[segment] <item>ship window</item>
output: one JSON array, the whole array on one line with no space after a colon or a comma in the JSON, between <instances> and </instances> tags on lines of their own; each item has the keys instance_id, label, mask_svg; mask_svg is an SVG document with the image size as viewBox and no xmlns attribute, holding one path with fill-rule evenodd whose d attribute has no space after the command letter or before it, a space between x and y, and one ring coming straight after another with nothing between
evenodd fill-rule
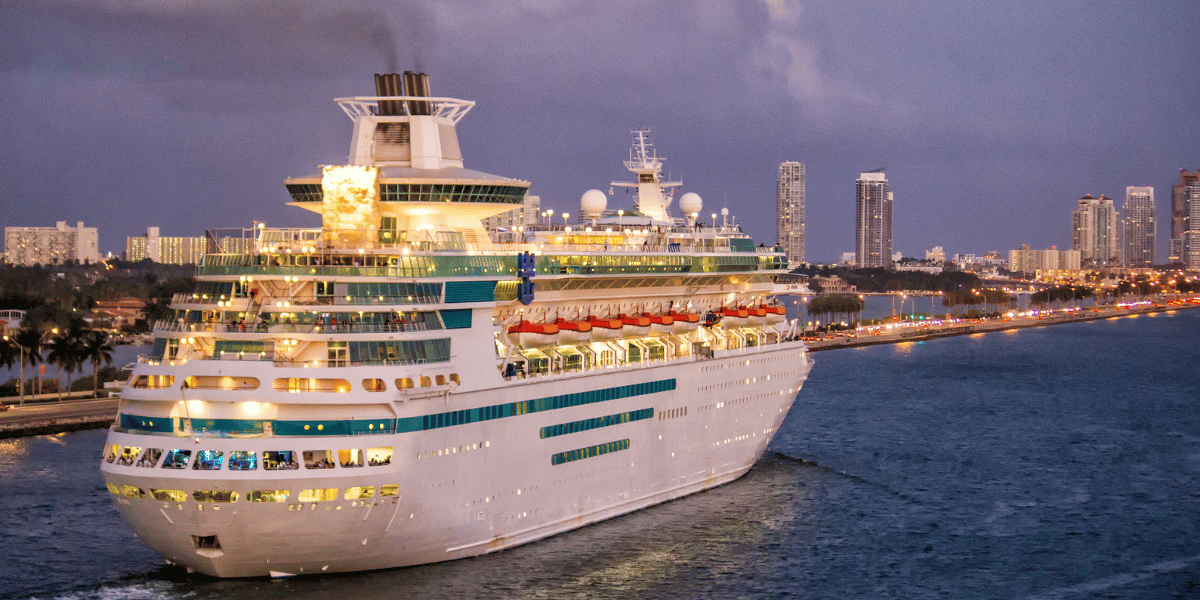
<instances>
[{"instance_id":1,"label":"ship window","mask_svg":"<svg viewBox=\"0 0 1200 600\"><path fill-rule=\"evenodd\" d=\"M193 470L220 470L223 460L223 452L212 450L200 450L197 454L197 458L193 465Z\"/></svg>"},{"instance_id":2,"label":"ship window","mask_svg":"<svg viewBox=\"0 0 1200 600\"><path fill-rule=\"evenodd\" d=\"M166 502L182 502L186 501L187 497L186 493L182 490L164 489L152 489L150 491L152 497L156 500Z\"/></svg>"},{"instance_id":3,"label":"ship window","mask_svg":"<svg viewBox=\"0 0 1200 600\"><path fill-rule=\"evenodd\" d=\"M129 466L133 464L136 457L141 451L140 447L127 446L123 448L120 455L116 461L116 465Z\"/></svg>"},{"instance_id":4,"label":"ship window","mask_svg":"<svg viewBox=\"0 0 1200 600\"><path fill-rule=\"evenodd\" d=\"M382 497L390 496L394 496L398 495L398 484L389 484L380 486L379 491L379 496Z\"/></svg>"},{"instance_id":5,"label":"ship window","mask_svg":"<svg viewBox=\"0 0 1200 600\"><path fill-rule=\"evenodd\" d=\"M449 375L449 381L456 385L461 385L461 382L458 373L453 373Z\"/></svg>"},{"instance_id":6,"label":"ship window","mask_svg":"<svg viewBox=\"0 0 1200 600\"><path fill-rule=\"evenodd\" d=\"M414 381L410 378L399 378L396 380L396 384L399 389L412 389L414 386Z\"/></svg>"},{"instance_id":7,"label":"ship window","mask_svg":"<svg viewBox=\"0 0 1200 600\"><path fill-rule=\"evenodd\" d=\"M146 495L144 490L138 487L129 485L121 485L121 491L122 495L129 498L145 498Z\"/></svg>"},{"instance_id":8,"label":"ship window","mask_svg":"<svg viewBox=\"0 0 1200 600\"><path fill-rule=\"evenodd\" d=\"M364 390L371 392L382 392L386 391L386 383L381 379L365 379L362 381Z\"/></svg>"},{"instance_id":9,"label":"ship window","mask_svg":"<svg viewBox=\"0 0 1200 600\"><path fill-rule=\"evenodd\" d=\"M350 384L347 380L339 379L295 378L280 378L273 381L273 388L277 391L300 392L330 392L345 393L349 391Z\"/></svg>"},{"instance_id":10,"label":"ship window","mask_svg":"<svg viewBox=\"0 0 1200 600\"><path fill-rule=\"evenodd\" d=\"M177 469L182 469L186 468L192 454L192 450L171 449L166 455L162 464L162 468Z\"/></svg>"},{"instance_id":11,"label":"ship window","mask_svg":"<svg viewBox=\"0 0 1200 600\"><path fill-rule=\"evenodd\" d=\"M373 498L375 489L373 486L366 486L364 487L354 487L348 488L344 495L344 499L350 500L365 499Z\"/></svg>"},{"instance_id":12,"label":"ship window","mask_svg":"<svg viewBox=\"0 0 1200 600\"><path fill-rule=\"evenodd\" d=\"M174 376L170 375L140 375L133 381L133 388L138 389L162 389L171 387L174 382Z\"/></svg>"},{"instance_id":13,"label":"ship window","mask_svg":"<svg viewBox=\"0 0 1200 600\"><path fill-rule=\"evenodd\" d=\"M160 449L151 448L146 450L141 459L137 462L136 466L149 468L155 466L164 452Z\"/></svg>"},{"instance_id":14,"label":"ship window","mask_svg":"<svg viewBox=\"0 0 1200 600\"><path fill-rule=\"evenodd\" d=\"M120 495L120 490L116 484L110 482L106 484L108 490L111 494L116 495Z\"/></svg>"},{"instance_id":15,"label":"ship window","mask_svg":"<svg viewBox=\"0 0 1200 600\"><path fill-rule=\"evenodd\" d=\"M251 451L231 451L229 459L229 470L242 471L255 470L257 467L257 457L255 453Z\"/></svg>"},{"instance_id":16,"label":"ship window","mask_svg":"<svg viewBox=\"0 0 1200 600\"><path fill-rule=\"evenodd\" d=\"M262 456L263 467L267 470L290 470L297 469L298 465L292 451L263 451Z\"/></svg>"},{"instance_id":17,"label":"ship window","mask_svg":"<svg viewBox=\"0 0 1200 600\"><path fill-rule=\"evenodd\" d=\"M252 390L259 388L259 380L253 377L210 376L188 376L181 385L183 389L239 390Z\"/></svg>"},{"instance_id":18,"label":"ship window","mask_svg":"<svg viewBox=\"0 0 1200 600\"><path fill-rule=\"evenodd\" d=\"M211 503L229 503L236 502L239 497L238 492L230 490L195 490L192 495L196 502Z\"/></svg>"},{"instance_id":19,"label":"ship window","mask_svg":"<svg viewBox=\"0 0 1200 600\"><path fill-rule=\"evenodd\" d=\"M301 502L312 502L337 500L338 492L338 488L319 488L317 489L308 489L300 491L297 498Z\"/></svg>"},{"instance_id":20,"label":"ship window","mask_svg":"<svg viewBox=\"0 0 1200 600\"><path fill-rule=\"evenodd\" d=\"M393 451L393 447L380 447L378 448L369 448L366 452L368 466L380 466L389 465L392 457Z\"/></svg>"},{"instance_id":21,"label":"ship window","mask_svg":"<svg viewBox=\"0 0 1200 600\"><path fill-rule=\"evenodd\" d=\"M363 456L361 451L357 449L340 449L338 452L338 461L341 466L346 468L359 467L363 467Z\"/></svg>"},{"instance_id":22,"label":"ship window","mask_svg":"<svg viewBox=\"0 0 1200 600\"><path fill-rule=\"evenodd\" d=\"M440 375L436 375L436 384L440 386L446 385L446 379L444 375L438 374Z\"/></svg>"},{"instance_id":23,"label":"ship window","mask_svg":"<svg viewBox=\"0 0 1200 600\"><path fill-rule=\"evenodd\" d=\"M311 469L325 469L334 467L334 453L329 450L319 450L317 451L303 451L303 457L306 468Z\"/></svg>"},{"instance_id":24,"label":"ship window","mask_svg":"<svg viewBox=\"0 0 1200 600\"><path fill-rule=\"evenodd\" d=\"M105 452L104 461L108 463L113 463L121 451L121 446L116 444L112 444L110 445L106 445Z\"/></svg>"},{"instance_id":25,"label":"ship window","mask_svg":"<svg viewBox=\"0 0 1200 600\"><path fill-rule=\"evenodd\" d=\"M290 490L259 490L250 492L248 499L249 502L286 502L290 495Z\"/></svg>"},{"instance_id":26,"label":"ship window","mask_svg":"<svg viewBox=\"0 0 1200 600\"><path fill-rule=\"evenodd\" d=\"M431 381L428 376L420 376L420 387L431 387Z\"/></svg>"}]
</instances>

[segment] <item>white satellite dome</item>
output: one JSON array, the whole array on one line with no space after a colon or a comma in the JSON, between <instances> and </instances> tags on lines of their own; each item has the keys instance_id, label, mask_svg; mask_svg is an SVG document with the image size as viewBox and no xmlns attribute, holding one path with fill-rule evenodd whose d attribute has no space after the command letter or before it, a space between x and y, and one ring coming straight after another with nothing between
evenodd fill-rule
<instances>
[{"instance_id":1,"label":"white satellite dome","mask_svg":"<svg viewBox=\"0 0 1200 600\"><path fill-rule=\"evenodd\" d=\"M582 196L580 206L585 218L595 219L601 216L606 208L607 204L607 196L600 190L592 189L585 192Z\"/></svg>"},{"instance_id":2,"label":"white satellite dome","mask_svg":"<svg viewBox=\"0 0 1200 600\"><path fill-rule=\"evenodd\" d=\"M702 199L697 193L689 192L684 194L680 197L678 207L684 212L685 216L690 216L699 213L703 207Z\"/></svg>"}]
</instances>

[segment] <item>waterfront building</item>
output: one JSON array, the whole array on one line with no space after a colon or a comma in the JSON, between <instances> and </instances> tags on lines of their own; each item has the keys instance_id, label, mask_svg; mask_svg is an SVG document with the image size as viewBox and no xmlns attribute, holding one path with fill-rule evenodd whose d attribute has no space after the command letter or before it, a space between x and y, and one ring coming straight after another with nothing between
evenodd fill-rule
<instances>
[{"instance_id":1,"label":"waterfront building","mask_svg":"<svg viewBox=\"0 0 1200 600\"><path fill-rule=\"evenodd\" d=\"M146 235L126 238L125 258L129 261L136 262L147 259L157 263L182 265L187 264L199 264L206 253L225 252L245 252L253 246L253 240L247 235L220 235L210 231L205 237L165 237L160 235L160 227L148 227Z\"/></svg>"},{"instance_id":2,"label":"waterfront building","mask_svg":"<svg viewBox=\"0 0 1200 600\"><path fill-rule=\"evenodd\" d=\"M526 195L520 206L496 215L485 218L482 222L490 237L495 241L520 241L520 231L526 230L537 224L540 212L540 196Z\"/></svg>"},{"instance_id":3,"label":"waterfront building","mask_svg":"<svg viewBox=\"0 0 1200 600\"><path fill-rule=\"evenodd\" d=\"M1200 181L1192 181L1186 188L1186 203L1188 207L1188 215L1187 222L1189 229L1182 235L1182 261L1188 270L1200 271Z\"/></svg>"},{"instance_id":4,"label":"waterfront building","mask_svg":"<svg viewBox=\"0 0 1200 600\"><path fill-rule=\"evenodd\" d=\"M1156 248L1156 224L1153 186L1129 186L1126 190L1126 198L1122 209L1121 232L1122 264L1128 266L1149 266L1157 263Z\"/></svg>"},{"instance_id":5,"label":"waterfront building","mask_svg":"<svg viewBox=\"0 0 1200 600\"><path fill-rule=\"evenodd\" d=\"M925 253L925 260L935 262L940 264L945 262L945 252L943 246L936 246Z\"/></svg>"},{"instance_id":6,"label":"waterfront building","mask_svg":"<svg viewBox=\"0 0 1200 600\"><path fill-rule=\"evenodd\" d=\"M805 188L806 166L802 163L788 161L780 164L777 185L777 243L787 255L789 264L798 265L805 262L805 211L806 205Z\"/></svg>"},{"instance_id":7,"label":"waterfront building","mask_svg":"<svg viewBox=\"0 0 1200 600\"><path fill-rule=\"evenodd\" d=\"M856 286L850 284L845 280L835 275L830 276L815 276L810 279L821 288L822 293L833 294L856 294L857 290Z\"/></svg>"},{"instance_id":8,"label":"waterfront building","mask_svg":"<svg viewBox=\"0 0 1200 600\"><path fill-rule=\"evenodd\" d=\"M1072 214L1072 249L1080 251L1082 262L1090 266L1105 266L1119 261L1118 228L1118 214L1111 199L1102 194L1098 199L1089 194L1079 199L1077 208Z\"/></svg>"},{"instance_id":9,"label":"waterfront building","mask_svg":"<svg viewBox=\"0 0 1200 600\"><path fill-rule=\"evenodd\" d=\"M93 227L85 227L82 221L77 222L77 227L68 227L66 221L58 221L54 227L5 227L5 257L10 264L30 266L39 264L46 265L59 264L74 260L81 263L98 262L102 259L98 250L98 229Z\"/></svg>"},{"instance_id":10,"label":"waterfront building","mask_svg":"<svg viewBox=\"0 0 1200 600\"><path fill-rule=\"evenodd\" d=\"M1009 251L1009 272L1023 274L1027 277L1038 277L1040 273L1067 271L1078 271L1081 267L1081 252L1077 250L1058 250L1055 245L1047 249L1032 249L1027 243L1020 248Z\"/></svg>"},{"instance_id":11,"label":"waterfront building","mask_svg":"<svg viewBox=\"0 0 1200 600\"><path fill-rule=\"evenodd\" d=\"M884 172L880 170L872 172L864 172L856 182L856 263L859 268L890 267L892 263L892 218L893 196Z\"/></svg>"}]
</instances>

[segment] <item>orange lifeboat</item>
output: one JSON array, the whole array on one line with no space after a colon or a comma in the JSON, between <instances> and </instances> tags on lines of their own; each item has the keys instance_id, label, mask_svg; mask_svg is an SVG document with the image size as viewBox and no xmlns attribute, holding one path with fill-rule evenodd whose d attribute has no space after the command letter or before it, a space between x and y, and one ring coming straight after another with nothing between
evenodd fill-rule
<instances>
[{"instance_id":1,"label":"orange lifeboat","mask_svg":"<svg viewBox=\"0 0 1200 600\"><path fill-rule=\"evenodd\" d=\"M766 310L766 322L769 324L774 324L782 322L786 319L786 308L781 305L765 305L761 307Z\"/></svg>"},{"instance_id":2,"label":"orange lifeboat","mask_svg":"<svg viewBox=\"0 0 1200 600\"><path fill-rule=\"evenodd\" d=\"M615 339L620 337L622 332L623 327L622 322L618 319L603 319L593 316L589 316L586 321L591 327L591 340L596 341Z\"/></svg>"},{"instance_id":3,"label":"orange lifeboat","mask_svg":"<svg viewBox=\"0 0 1200 600\"><path fill-rule=\"evenodd\" d=\"M699 314L695 313L681 313L671 310L668 314L673 320L672 328L674 334L683 334L693 331L698 328L700 320Z\"/></svg>"},{"instance_id":4,"label":"orange lifeboat","mask_svg":"<svg viewBox=\"0 0 1200 600\"><path fill-rule=\"evenodd\" d=\"M714 312L721 317L718 325L724 328L736 328L746 326L749 321L749 311L744 307L735 308L722 307Z\"/></svg>"},{"instance_id":5,"label":"orange lifeboat","mask_svg":"<svg viewBox=\"0 0 1200 600\"><path fill-rule=\"evenodd\" d=\"M669 335L673 330L674 318L669 314L661 314L657 315L644 312L642 316L650 319L650 329L651 333L663 335Z\"/></svg>"},{"instance_id":6,"label":"orange lifeboat","mask_svg":"<svg viewBox=\"0 0 1200 600\"><path fill-rule=\"evenodd\" d=\"M593 325L587 321L569 321L562 318L557 318L554 323L558 328L558 340L560 344L575 344L587 342L591 340Z\"/></svg>"},{"instance_id":7,"label":"orange lifeboat","mask_svg":"<svg viewBox=\"0 0 1200 600\"><path fill-rule=\"evenodd\" d=\"M760 325L767 322L767 312L766 308L762 306L752 307L747 308L749 323L753 325Z\"/></svg>"},{"instance_id":8,"label":"orange lifeboat","mask_svg":"<svg viewBox=\"0 0 1200 600\"><path fill-rule=\"evenodd\" d=\"M559 332L558 326L552 323L538 323L522 320L516 325L509 327L508 332L510 336L516 339L519 345L526 348L542 347L554 345L557 341Z\"/></svg>"},{"instance_id":9,"label":"orange lifeboat","mask_svg":"<svg viewBox=\"0 0 1200 600\"><path fill-rule=\"evenodd\" d=\"M650 319L646 316L626 315L622 314L617 316L622 324L625 337L636 337L645 336L649 334L651 323Z\"/></svg>"}]
</instances>

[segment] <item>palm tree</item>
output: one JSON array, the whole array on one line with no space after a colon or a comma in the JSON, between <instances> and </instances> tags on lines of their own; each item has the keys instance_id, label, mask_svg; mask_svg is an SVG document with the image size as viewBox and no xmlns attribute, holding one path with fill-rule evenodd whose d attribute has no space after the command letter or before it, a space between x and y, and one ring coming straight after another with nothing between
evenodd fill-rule
<instances>
[{"instance_id":1,"label":"palm tree","mask_svg":"<svg viewBox=\"0 0 1200 600\"><path fill-rule=\"evenodd\" d=\"M102 362L107 366L112 364L114 348L105 332L92 330L83 339L81 356L82 360L91 362L93 369L93 390L94 396L98 396L98 370Z\"/></svg>"},{"instance_id":2,"label":"palm tree","mask_svg":"<svg viewBox=\"0 0 1200 600\"><path fill-rule=\"evenodd\" d=\"M46 361L58 366L59 380L59 400L62 401L64 384L62 380L64 369L67 375L67 382L70 382L70 374L76 369L82 367L82 353L84 329L73 325L63 334L53 339L49 345L49 351Z\"/></svg>"},{"instance_id":3,"label":"palm tree","mask_svg":"<svg viewBox=\"0 0 1200 600\"><path fill-rule=\"evenodd\" d=\"M20 361L20 406L23 406L25 396L24 387L25 383L24 368L27 363L31 368L41 363L42 333L35 328L21 328L13 338L19 349L23 349L23 357Z\"/></svg>"}]
</instances>

